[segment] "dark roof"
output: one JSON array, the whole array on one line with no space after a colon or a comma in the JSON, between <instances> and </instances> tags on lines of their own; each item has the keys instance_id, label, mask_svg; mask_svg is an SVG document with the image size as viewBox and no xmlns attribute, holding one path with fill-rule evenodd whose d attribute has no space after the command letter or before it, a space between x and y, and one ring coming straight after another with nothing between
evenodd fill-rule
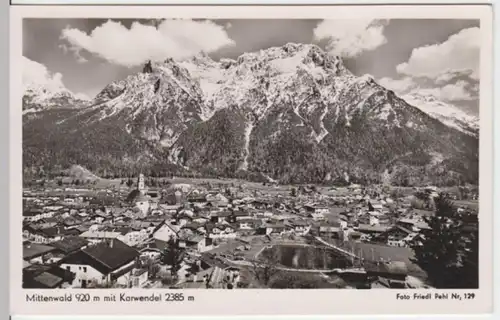
<instances>
[{"instance_id":1,"label":"dark roof","mask_svg":"<svg viewBox=\"0 0 500 320\"><path fill-rule=\"evenodd\" d=\"M112 269L115 269L131 261L136 258L140 254L137 250L127 245L121 241L115 239L109 242L102 242L90 247L85 248L82 251Z\"/></svg>"},{"instance_id":2,"label":"dark roof","mask_svg":"<svg viewBox=\"0 0 500 320\"><path fill-rule=\"evenodd\" d=\"M93 267L102 273L107 274L135 260L140 254L137 250L116 239L112 239L114 240L101 242L78 251L62 259L60 263L73 264L86 264Z\"/></svg>"},{"instance_id":3,"label":"dark roof","mask_svg":"<svg viewBox=\"0 0 500 320\"><path fill-rule=\"evenodd\" d=\"M43 272L43 273L35 277L33 279L44 287L49 288L55 288L64 282L65 281L61 278L57 276L47 272Z\"/></svg>"},{"instance_id":4,"label":"dark roof","mask_svg":"<svg viewBox=\"0 0 500 320\"><path fill-rule=\"evenodd\" d=\"M80 249L88 244L87 240L83 238L74 236L69 236L71 237L66 237L63 239L59 241L57 241L51 244L52 246L66 254L68 254L75 251Z\"/></svg>"},{"instance_id":5,"label":"dark roof","mask_svg":"<svg viewBox=\"0 0 500 320\"><path fill-rule=\"evenodd\" d=\"M38 209L30 209L32 210L27 210L23 211L23 216L26 217L31 216L35 216L42 213L42 211Z\"/></svg>"},{"instance_id":6,"label":"dark roof","mask_svg":"<svg viewBox=\"0 0 500 320\"><path fill-rule=\"evenodd\" d=\"M243 216L249 216L250 214L248 212L240 210L236 211L235 212L234 210L233 215L238 217L238 216L242 217Z\"/></svg>"},{"instance_id":7,"label":"dark roof","mask_svg":"<svg viewBox=\"0 0 500 320\"><path fill-rule=\"evenodd\" d=\"M32 259L43 255L51 252L55 250L55 248L50 246L39 244L34 243L30 243L30 244L23 245L23 258L24 260L29 259L27 260Z\"/></svg>"},{"instance_id":8,"label":"dark roof","mask_svg":"<svg viewBox=\"0 0 500 320\"><path fill-rule=\"evenodd\" d=\"M217 257L213 254L208 253L204 253L199 259L208 265L214 267L218 267L224 269L230 266L227 264L222 260L217 259Z\"/></svg>"},{"instance_id":9,"label":"dark roof","mask_svg":"<svg viewBox=\"0 0 500 320\"><path fill-rule=\"evenodd\" d=\"M412 232L412 231L400 225L395 225L394 227L389 230L388 231L396 229L398 229L406 233L411 234Z\"/></svg>"},{"instance_id":10,"label":"dark roof","mask_svg":"<svg viewBox=\"0 0 500 320\"><path fill-rule=\"evenodd\" d=\"M39 232L44 234L45 235L50 237L54 237L60 235L69 235L74 234L72 235L77 235L81 233L79 230L73 229L66 229L62 227L50 227L48 228L40 229Z\"/></svg>"}]
</instances>

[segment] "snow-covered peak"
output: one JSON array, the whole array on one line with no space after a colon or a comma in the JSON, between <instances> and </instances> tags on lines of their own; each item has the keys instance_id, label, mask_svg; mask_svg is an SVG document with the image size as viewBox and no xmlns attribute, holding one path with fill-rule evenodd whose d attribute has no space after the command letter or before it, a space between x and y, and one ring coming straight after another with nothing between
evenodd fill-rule
<instances>
[{"instance_id":1,"label":"snow-covered peak","mask_svg":"<svg viewBox=\"0 0 500 320\"><path fill-rule=\"evenodd\" d=\"M48 108L59 107L74 108L81 107L87 104L89 99L81 94L75 94L66 88L62 81L62 75L59 73L52 73L43 65L27 58L23 56L23 72L22 76L23 86L23 113L31 113L39 110L43 110Z\"/></svg>"},{"instance_id":2,"label":"snow-covered peak","mask_svg":"<svg viewBox=\"0 0 500 320\"><path fill-rule=\"evenodd\" d=\"M417 93L413 93L402 97L406 102L424 112L448 126L452 127L468 134L476 134L479 129L479 118L469 114L451 104L439 100L435 97L431 95L426 95Z\"/></svg>"}]
</instances>

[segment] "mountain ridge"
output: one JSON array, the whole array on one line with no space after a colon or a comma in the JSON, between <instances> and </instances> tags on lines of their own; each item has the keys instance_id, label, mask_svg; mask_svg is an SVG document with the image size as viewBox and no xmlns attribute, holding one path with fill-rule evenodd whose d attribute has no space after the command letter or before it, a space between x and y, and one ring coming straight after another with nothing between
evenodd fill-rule
<instances>
[{"instance_id":1,"label":"mountain ridge","mask_svg":"<svg viewBox=\"0 0 500 320\"><path fill-rule=\"evenodd\" d=\"M181 61L167 59L160 63L148 63L142 72L109 84L94 98L88 107L65 115L48 112L44 119L54 124L36 129L38 120L26 116L24 125L31 133L26 140L25 154L34 154L34 150L46 152L49 146L62 139L58 133L70 128L72 133L63 139L84 141L85 148L96 160L82 155L83 150L70 151L63 162L48 154L49 163L65 167L70 161L84 165L95 172L101 166L117 175L130 171L144 170L160 174L181 172L200 175L247 176L264 175L285 183L336 181L346 177L367 183L380 181L382 174L391 176L392 184L410 184L431 182L452 183L477 180L477 137L445 124L381 86L370 76L356 77L343 64L339 57L329 55L315 45L288 44L283 46L244 54L235 60L225 59L217 62L204 55ZM106 154L106 143L94 141L99 139L97 132L105 137L114 136ZM27 165L31 167L44 164L30 156ZM34 140L35 132L52 138Z\"/></svg>"}]
</instances>

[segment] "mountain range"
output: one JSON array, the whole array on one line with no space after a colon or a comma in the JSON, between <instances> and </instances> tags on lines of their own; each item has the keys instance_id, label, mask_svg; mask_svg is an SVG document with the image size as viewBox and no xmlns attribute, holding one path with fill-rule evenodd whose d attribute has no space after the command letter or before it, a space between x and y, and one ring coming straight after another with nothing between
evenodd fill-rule
<instances>
[{"instance_id":1,"label":"mountain range","mask_svg":"<svg viewBox=\"0 0 500 320\"><path fill-rule=\"evenodd\" d=\"M181 61L146 62L143 71L108 85L89 102L71 95L56 93L40 100L34 91L26 91L23 101L23 156L25 177L64 169L75 164L82 165L98 175L120 177L141 172L150 175L224 176L251 179L277 180L282 183L343 183L347 182L370 183L392 183L397 185L478 183L478 121L454 107L424 96L399 97L379 84L370 76L357 77L347 69L340 58L326 53L317 46L291 43L283 46L244 54L237 58L215 61L203 54ZM36 112L29 112L32 101L36 101Z\"/></svg>"}]
</instances>

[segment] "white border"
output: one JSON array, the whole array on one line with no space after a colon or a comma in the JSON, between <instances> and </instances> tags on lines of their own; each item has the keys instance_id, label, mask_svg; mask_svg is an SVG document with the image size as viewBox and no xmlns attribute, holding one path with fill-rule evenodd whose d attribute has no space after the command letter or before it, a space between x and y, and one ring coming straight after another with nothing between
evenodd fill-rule
<instances>
[{"instance_id":1,"label":"white border","mask_svg":"<svg viewBox=\"0 0 500 320\"><path fill-rule=\"evenodd\" d=\"M244 7L212 6L135 7L89 6L11 7L10 80L11 86L10 107L11 121L10 140L10 216L11 314L38 315L46 314L59 315L186 315L199 316L222 315L331 315L348 314L352 315L387 314L468 314L489 313L493 311L492 242L492 180L493 159L492 152L492 114L492 11L490 6L415 6L395 5L391 6L317 6L313 7L255 6ZM20 60L22 56L22 17L57 18L165 18L169 17L184 18L261 18L311 18L318 19L339 18L373 18L480 19L482 43L481 51L480 114L481 133L480 146L480 290L454 290L458 293L475 291L477 299L457 301L450 300L410 301L396 300L396 293L413 293L409 290L304 290L196 290L184 290L185 294L196 295L196 302L143 304L137 303L74 303L69 304L29 303L25 301L26 293L67 294L68 290L26 290L21 288L21 233L15 230L21 230L22 194L22 118L20 104L22 93ZM106 294L123 292L139 294L150 294L159 290L130 289L126 291L116 290L70 290L72 293L84 292L102 296Z\"/></svg>"},{"instance_id":2,"label":"white border","mask_svg":"<svg viewBox=\"0 0 500 320\"><path fill-rule=\"evenodd\" d=\"M249 0L229 1L207 0L146 0L142 1L132 0L56 0L11 0L11 5L101 5L154 5L158 6L163 5L180 5L184 6L191 5L257 5L310 5L314 4L331 5L333 0L316 0L312 1L296 0ZM364 0L344 0L337 5L346 5L351 4L355 5L394 4L414 4L418 2L418 4L435 4L439 1L439 4L491 4L490 0L442 0L438 1L432 0L372 0L368 1Z\"/></svg>"}]
</instances>

